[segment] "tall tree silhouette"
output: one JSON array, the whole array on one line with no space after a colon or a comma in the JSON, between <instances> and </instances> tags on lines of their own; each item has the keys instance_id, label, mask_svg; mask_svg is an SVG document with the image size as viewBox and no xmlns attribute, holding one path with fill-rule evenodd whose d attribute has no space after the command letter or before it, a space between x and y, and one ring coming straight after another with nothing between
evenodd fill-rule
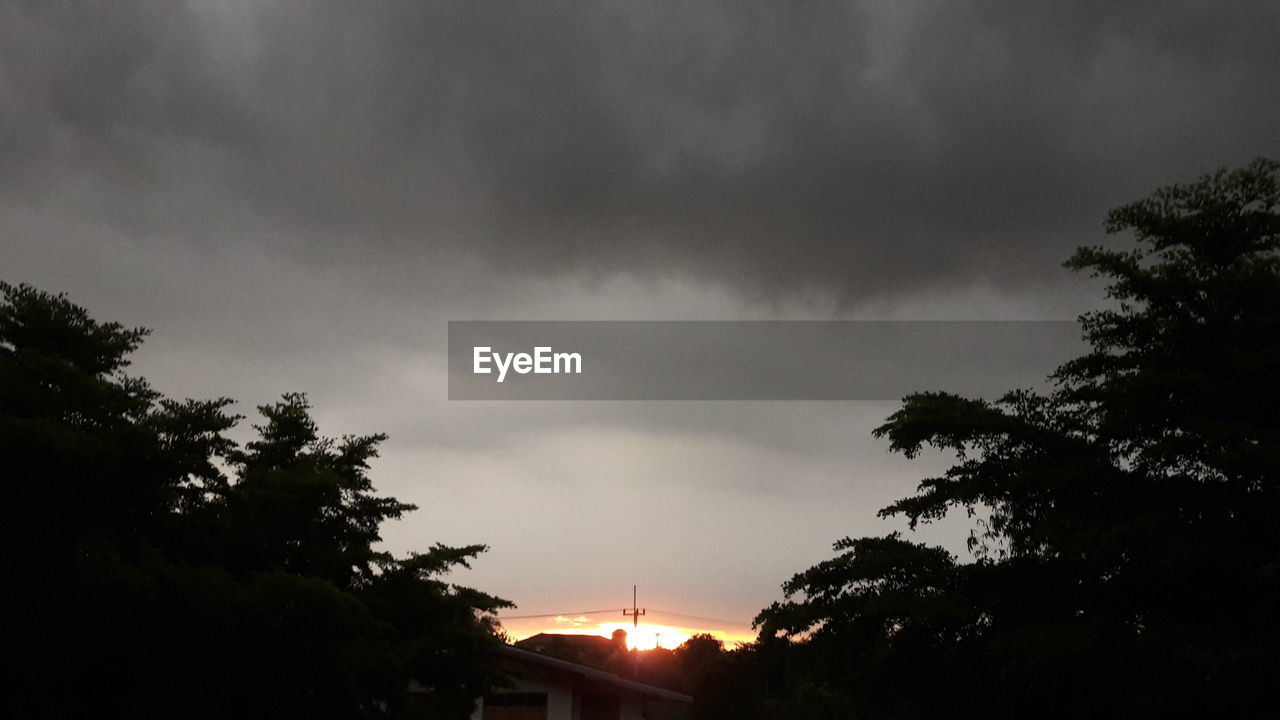
<instances>
[{"instance_id":1,"label":"tall tree silhouette","mask_svg":"<svg viewBox=\"0 0 1280 720\"><path fill-rule=\"evenodd\" d=\"M1280 564L1280 415L1280 257L1280 162L1260 159L1236 171L1223 170L1189 185L1173 185L1108 214L1108 233L1133 233L1134 249L1081 248L1066 265L1108 279L1110 306L1081 318L1090 351L1058 369L1051 392L1013 391L994 403L935 392L911 395L876 433L911 458L927 445L956 453L957 463L941 476L922 481L917 492L881 512L908 518L912 527L960 508L986 518L971 538L977 561L963 564L944 550L910 542L898 536L841 540L835 557L797 575L784 586L789 600L769 607L758 618L763 634L808 634L802 653L823 658L809 681L838 692L873 716L916 716L947 711L992 716L1101 715L1162 716L1192 713L1252 718L1271 704L1270 689L1280 685L1280 625L1276 618Z\"/></svg>"},{"instance_id":2,"label":"tall tree silhouette","mask_svg":"<svg viewBox=\"0 0 1280 720\"><path fill-rule=\"evenodd\" d=\"M304 395L293 394L263 408L257 439L240 448L225 436L240 418L227 412L229 399L170 401L124 370L147 331L99 322L65 297L0 282L0 458L8 511L0 529L8 581L2 597L5 672L17 689L2 699L5 717L79 717L93 715L148 717L373 717L406 714L405 691L413 680L429 691L417 708L433 717L465 717L473 700L495 682L483 655L496 640L494 612L510 603L442 579L486 548L437 546L402 559L374 550L381 524L414 508L375 494L366 470L384 436L320 437Z\"/></svg>"}]
</instances>

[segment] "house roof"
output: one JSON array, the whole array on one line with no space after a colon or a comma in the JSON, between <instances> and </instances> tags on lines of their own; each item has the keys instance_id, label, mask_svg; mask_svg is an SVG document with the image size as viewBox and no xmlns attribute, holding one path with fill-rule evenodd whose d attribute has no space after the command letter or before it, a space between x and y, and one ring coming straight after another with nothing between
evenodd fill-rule
<instances>
[{"instance_id":1,"label":"house roof","mask_svg":"<svg viewBox=\"0 0 1280 720\"><path fill-rule=\"evenodd\" d=\"M603 636L584 634L565 634L539 633L514 643L518 647L526 647L550 644L579 645L596 649L610 650L616 645L614 640Z\"/></svg>"},{"instance_id":2,"label":"house roof","mask_svg":"<svg viewBox=\"0 0 1280 720\"><path fill-rule=\"evenodd\" d=\"M654 698L687 703L692 702L693 697L657 687L625 679L617 675L593 668L521 649L510 645L504 645L497 648L497 652L501 657L517 662L570 674Z\"/></svg>"}]
</instances>

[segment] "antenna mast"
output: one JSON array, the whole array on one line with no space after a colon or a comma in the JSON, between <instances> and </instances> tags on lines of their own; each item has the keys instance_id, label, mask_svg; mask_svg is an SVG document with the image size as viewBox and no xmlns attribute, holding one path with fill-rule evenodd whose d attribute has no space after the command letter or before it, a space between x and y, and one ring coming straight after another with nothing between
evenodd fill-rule
<instances>
[{"instance_id":1,"label":"antenna mast","mask_svg":"<svg viewBox=\"0 0 1280 720\"><path fill-rule=\"evenodd\" d=\"M637 586L633 585L633 603L632 608L623 610L624 617L632 617L633 621L633 633L638 627L638 623L639 617L646 615L646 610L637 607Z\"/></svg>"}]
</instances>

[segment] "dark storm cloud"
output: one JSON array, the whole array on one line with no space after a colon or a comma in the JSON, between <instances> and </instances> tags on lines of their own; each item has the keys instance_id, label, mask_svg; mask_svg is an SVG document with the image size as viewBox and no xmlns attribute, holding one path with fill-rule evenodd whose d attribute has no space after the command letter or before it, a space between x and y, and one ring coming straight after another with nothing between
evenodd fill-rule
<instances>
[{"instance_id":1,"label":"dark storm cloud","mask_svg":"<svg viewBox=\"0 0 1280 720\"><path fill-rule=\"evenodd\" d=\"M204 243L283 243L289 252L322 261L334 253L372 253L389 262L463 248L510 274L659 274L678 268L760 298L817 288L851 300L981 278L1010 289L1054 275L1071 246L1096 240L1103 210L1163 184L1280 149L1280 8L1269 4L968 3L863 5L550 3L367 3L316 7L155 3L92 5L31 2L0 10L0 149L6 157L0 178L7 201L72 207L125 233L166 235Z\"/></svg>"}]
</instances>

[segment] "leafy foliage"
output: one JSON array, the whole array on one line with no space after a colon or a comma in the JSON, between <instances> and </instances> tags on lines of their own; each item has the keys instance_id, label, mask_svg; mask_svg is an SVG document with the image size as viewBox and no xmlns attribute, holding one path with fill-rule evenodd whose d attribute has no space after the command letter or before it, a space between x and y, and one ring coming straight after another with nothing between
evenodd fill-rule
<instances>
[{"instance_id":1,"label":"leafy foliage","mask_svg":"<svg viewBox=\"0 0 1280 720\"><path fill-rule=\"evenodd\" d=\"M153 716L224 717L364 717L402 714L411 680L423 688L432 717L465 717L474 699L494 682L483 655L496 641L494 612L511 604L473 589L451 585L441 577L485 550L485 546L435 547L403 559L375 550L381 524L414 508L375 493L367 472L383 436L320 437L304 395L290 394L262 408L256 438L241 448L226 436L240 418L228 412L229 399L170 401L124 370L147 331L96 321L64 296L0 282L0 458L9 513L0 533L10 580L3 598L4 670L21 691L5 695L5 717Z\"/></svg>"},{"instance_id":2,"label":"leafy foliage","mask_svg":"<svg viewBox=\"0 0 1280 720\"><path fill-rule=\"evenodd\" d=\"M1239 170L1218 172L1188 186L1173 185L1108 214L1108 233L1133 233L1136 249L1081 248L1066 265L1108 279L1111 306L1080 319L1091 350L1055 371L1051 392L1013 391L994 403L935 392L912 395L875 433L910 458L927 446L955 452L958 461L941 476L922 480L917 493L881 511L917 523L939 519L957 507L988 518L973 534L974 562L960 563L943 551L891 537L840 541L836 557L799 574L784 586L788 599L761 612L762 637L800 637L793 662L810 668L794 686L824 686L868 716L912 717L949 712L968 716L1169 715L1257 716L1280 681L1279 565L1280 555L1280 417L1274 412L1280 397L1280 163L1261 159Z\"/></svg>"}]
</instances>

